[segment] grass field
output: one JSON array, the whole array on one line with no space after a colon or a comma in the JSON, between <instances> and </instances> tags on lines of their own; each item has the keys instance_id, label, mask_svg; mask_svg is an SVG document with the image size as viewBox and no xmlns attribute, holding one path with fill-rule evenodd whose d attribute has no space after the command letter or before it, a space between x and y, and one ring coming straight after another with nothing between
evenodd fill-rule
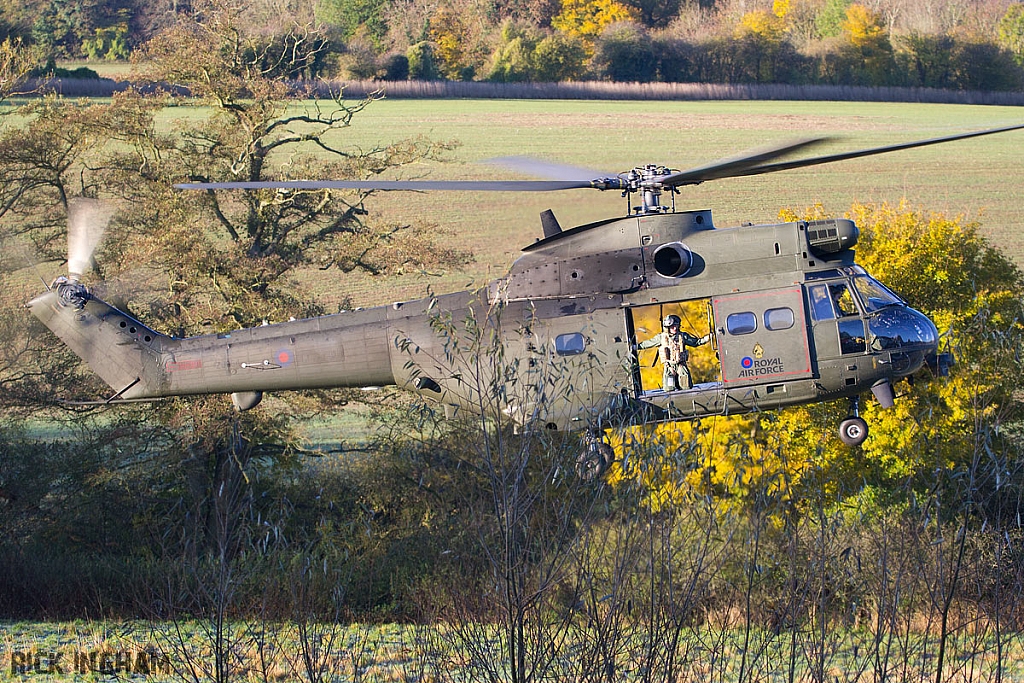
<instances>
[{"instance_id":1,"label":"grass field","mask_svg":"<svg viewBox=\"0 0 1024 683\"><path fill-rule=\"evenodd\" d=\"M508 155L526 155L612 173L652 162L683 170L767 144L808 136L835 138L808 154L826 154L1024 122L1024 110L1012 107L890 103L721 101L709 102L654 102L443 100L384 100L357 116L338 142L366 148L410 135L461 142L450 163L406 169L405 176L437 179L500 178L517 176L479 161ZM717 227L774 221L781 207L803 208L820 202L830 212L842 213L854 202L874 203L907 201L910 206L970 217L981 222L983 233L1020 264L1024 264L1024 131L1004 134L752 178L726 179L684 189L676 200L678 208L713 209ZM389 299L421 296L429 283L437 291L448 291L502 275L523 247L541 236L538 213L551 207L565 227L622 214L627 206L617 192L575 191L535 194L437 192L428 194L390 193L370 205L392 220L438 225L451 231L449 238L474 255L475 261L462 272L433 276L407 275L388 285ZM359 305L382 304L379 281L348 275L340 286Z\"/></svg>"},{"instance_id":2,"label":"grass field","mask_svg":"<svg viewBox=\"0 0 1024 683\"><path fill-rule=\"evenodd\" d=\"M900 642L878 642L869 631L834 629L819 643L812 631L749 631L700 627L681 630L677 653L678 683L724 683L737 680L806 682L822 680L847 682L880 680L905 681L934 680L935 635L923 633L904 633ZM0 623L0 680L51 681L143 680L154 683L210 680L214 664L208 623L79 622ZM444 628L357 624L339 626L313 625L324 640L314 669L325 681L379 683L482 680L482 670L507 676L498 659L488 666L472 661L472 655L448 644ZM299 635L293 624L238 622L228 630L231 679L246 683L304 680L308 674ZM965 634L948 640L952 657L941 680L972 682L1024 681L1020 640L1003 637L1002 662L997 661L994 637ZM582 668L572 648L554 657L546 680L572 680L572 673ZM619 653L618 667L609 680L647 681L639 661L633 666ZM502 649L497 638L488 638L495 653Z\"/></svg>"}]
</instances>

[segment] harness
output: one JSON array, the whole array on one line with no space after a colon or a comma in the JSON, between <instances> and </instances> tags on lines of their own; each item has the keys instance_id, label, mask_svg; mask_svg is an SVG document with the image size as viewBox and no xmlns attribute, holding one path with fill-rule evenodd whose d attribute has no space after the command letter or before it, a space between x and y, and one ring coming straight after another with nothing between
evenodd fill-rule
<instances>
[{"instance_id":1,"label":"harness","mask_svg":"<svg viewBox=\"0 0 1024 683\"><path fill-rule=\"evenodd\" d=\"M688 352L685 338L681 332L673 335L665 333L663 336L660 350L663 363L684 364L688 361Z\"/></svg>"}]
</instances>

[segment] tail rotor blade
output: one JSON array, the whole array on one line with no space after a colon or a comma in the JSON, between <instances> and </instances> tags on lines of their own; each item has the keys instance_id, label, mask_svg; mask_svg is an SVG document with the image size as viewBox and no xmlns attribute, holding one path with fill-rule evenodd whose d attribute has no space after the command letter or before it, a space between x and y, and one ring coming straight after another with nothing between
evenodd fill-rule
<instances>
[{"instance_id":1,"label":"tail rotor blade","mask_svg":"<svg viewBox=\"0 0 1024 683\"><path fill-rule=\"evenodd\" d=\"M100 242L113 214L113 209L107 204L95 199L79 197L70 200L68 210L68 267L70 280L77 281L91 266L93 254Z\"/></svg>"}]
</instances>

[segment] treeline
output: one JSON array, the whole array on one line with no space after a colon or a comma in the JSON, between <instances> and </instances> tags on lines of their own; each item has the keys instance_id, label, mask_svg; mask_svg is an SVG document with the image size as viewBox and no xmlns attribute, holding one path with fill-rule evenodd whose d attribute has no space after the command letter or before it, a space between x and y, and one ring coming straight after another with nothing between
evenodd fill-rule
<instances>
[{"instance_id":1,"label":"treeline","mask_svg":"<svg viewBox=\"0 0 1024 683\"><path fill-rule=\"evenodd\" d=\"M683 83L766 83L887 86L999 91L1019 90L1024 83L1024 9L1012 0L987 0L966 5L951 0L912 6L898 0L651 0L445 0L320 0L311 6L298 3L257 3L250 14L265 39L260 47L270 59L284 59L294 25L324 28L318 60L292 68L296 76L310 78L551 82L587 80ZM43 64L39 75L52 73L60 59L125 60L139 56L136 49L183 15L208 13L207 0L165 4L152 0L120 0L116 3L17 3L9 0L0 23L0 35L34 45Z\"/></svg>"}]
</instances>

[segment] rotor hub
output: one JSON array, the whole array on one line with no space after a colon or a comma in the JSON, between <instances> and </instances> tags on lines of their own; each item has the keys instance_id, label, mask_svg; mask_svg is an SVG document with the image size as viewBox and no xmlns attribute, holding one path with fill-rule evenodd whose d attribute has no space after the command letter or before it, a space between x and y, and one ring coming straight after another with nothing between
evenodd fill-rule
<instances>
[{"instance_id":1,"label":"rotor hub","mask_svg":"<svg viewBox=\"0 0 1024 683\"><path fill-rule=\"evenodd\" d=\"M635 167L623 176L627 186L622 195L627 196L633 193L638 193L641 197L641 204L633 208L634 213L641 214L668 212L674 208L661 205L660 198L663 191L668 190L674 192L674 188L666 188L660 180L672 174L671 169L657 164L646 164L648 165Z\"/></svg>"},{"instance_id":2,"label":"rotor hub","mask_svg":"<svg viewBox=\"0 0 1024 683\"><path fill-rule=\"evenodd\" d=\"M57 294L59 303L63 306L69 306L77 310L83 309L92 296L86 287L77 282L61 276L54 281L51 288L55 290Z\"/></svg>"}]
</instances>

